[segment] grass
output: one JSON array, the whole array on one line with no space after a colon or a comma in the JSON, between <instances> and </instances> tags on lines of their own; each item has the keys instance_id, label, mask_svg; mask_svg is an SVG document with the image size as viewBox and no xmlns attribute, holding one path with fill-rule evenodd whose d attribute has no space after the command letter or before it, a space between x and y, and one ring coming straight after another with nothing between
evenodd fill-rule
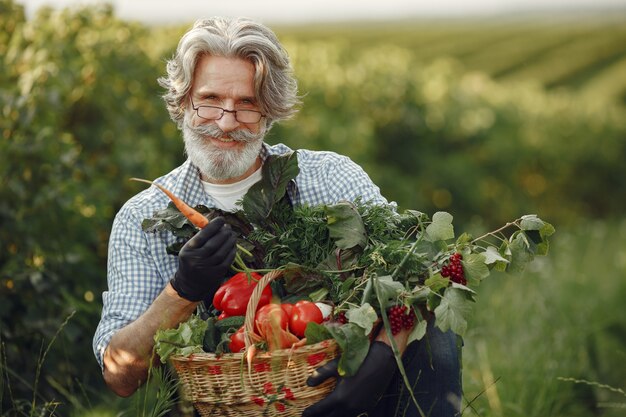
<instances>
[{"instance_id":1,"label":"grass","mask_svg":"<svg viewBox=\"0 0 626 417\"><path fill-rule=\"evenodd\" d=\"M613 416L623 415L626 399L623 393L626 370L621 366L626 358L626 319L623 314L623 303L626 298L626 221L612 223L586 223L569 232L556 230L549 257L538 258L522 277L493 275L479 288L479 299L473 320L465 339L464 358L464 385L466 398L470 399L484 391L465 411L464 415L541 417L602 415Z\"/></svg>"},{"instance_id":2,"label":"grass","mask_svg":"<svg viewBox=\"0 0 626 417\"><path fill-rule=\"evenodd\" d=\"M178 411L180 416L191 416L190 404L184 403L176 404L178 383L168 368L151 368L147 382L130 398L120 398L109 392L100 392L90 396L84 390L81 396L71 394L71 390L59 384L55 384L55 389L63 396L63 400L51 399L44 398L38 388L43 365L50 350L55 348L55 341L75 313L71 313L63 323L49 342L42 344L41 352L36 364L35 378L33 384L25 380L6 361L4 345L0 339L0 417L59 417L63 416L76 417L165 417L171 409ZM19 398L14 395L11 387L13 383L27 384L32 392L32 398Z\"/></svg>"}]
</instances>

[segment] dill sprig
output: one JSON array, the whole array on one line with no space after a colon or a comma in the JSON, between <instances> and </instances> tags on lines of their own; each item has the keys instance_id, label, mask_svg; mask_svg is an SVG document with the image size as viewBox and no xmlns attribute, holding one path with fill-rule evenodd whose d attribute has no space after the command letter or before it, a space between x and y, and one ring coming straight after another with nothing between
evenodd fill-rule
<instances>
[{"instance_id":1,"label":"dill sprig","mask_svg":"<svg viewBox=\"0 0 626 417\"><path fill-rule=\"evenodd\" d=\"M308 267L315 267L326 259L333 249L334 245L329 236L325 214L323 206L312 206L305 205L283 210L275 210L273 214L275 220L270 228L257 228L246 238L261 245L265 250L264 263L266 268L277 268L289 263L299 264Z\"/></svg>"}]
</instances>

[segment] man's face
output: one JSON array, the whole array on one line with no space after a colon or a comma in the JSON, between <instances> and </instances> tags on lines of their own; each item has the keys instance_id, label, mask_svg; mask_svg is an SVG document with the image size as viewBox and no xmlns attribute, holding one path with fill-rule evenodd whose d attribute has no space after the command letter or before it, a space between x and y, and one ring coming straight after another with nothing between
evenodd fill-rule
<instances>
[{"instance_id":1,"label":"man's face","mask_svg":"<svg viewBox=\"0 0 626 417\"><path fill-rule=\"evenodd\" d=\"M242 123L237 120L234 113L225 112L219 120L207 120L200 117L192 107L191 100L195 106L213 106L228 110L259 110L254 91L254 66L250 62L240 59L205 55L200 58L197 64L190 93L191 99L186 109L183 131L186 152L191 160L200 170L205 180L221 183L235 182L248 176L260 166L259 153L265 131L265 118L256 123Z\"/></svg>"}]
</instances>

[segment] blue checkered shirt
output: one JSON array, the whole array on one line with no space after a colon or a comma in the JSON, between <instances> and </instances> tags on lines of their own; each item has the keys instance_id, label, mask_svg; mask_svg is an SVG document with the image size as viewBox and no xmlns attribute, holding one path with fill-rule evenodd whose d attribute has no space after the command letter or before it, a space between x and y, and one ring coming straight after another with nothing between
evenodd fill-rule
<instances>
[{"instance_id":1,"label":"blue checkered shirt","mask_svg":"<svg viewBox=\"0 0 626 417\"><path fill-rule=\"evenodd\" d=\"M144 313L177 271L177 257L166 254L166 247L174 242L174 236L170 232L146 233L142 231L141 224L144 219L153 216L154 212L167 206L169 198L155 187L150 187L131 198L120 210L114 220L109 242L108 257L108 291L103 292L103 308L101 318L93 339L93 349L99 365L103 366L103 353L115 332L135 320ZM353 201L359 198L379 204L388 204L379 189L362 168L347 157L332 152L303 150L297 150L300 172L290 193L290 199L295 204L332 204L344 200ZM215 206L210 196L204 191L197 168L188 161L155 181L168 189L192 207L201 204L211 208ZM264 145L261 154L263 160L269 155L291 152L290 148L282 144L272 146Z\"/></svg>"}]
</instances>

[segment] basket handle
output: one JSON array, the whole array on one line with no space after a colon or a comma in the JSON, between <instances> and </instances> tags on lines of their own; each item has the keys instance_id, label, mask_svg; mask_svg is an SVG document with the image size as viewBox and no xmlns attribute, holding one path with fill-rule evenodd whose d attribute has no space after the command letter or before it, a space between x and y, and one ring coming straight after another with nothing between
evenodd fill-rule
<instances>
[{"instance_id":1,"label":"basket handle","mask_svg":"<svg viewBox=\"0 0 626 417\"><path fill-rule=\"evenodd\" d=\"M263 276L258 282L252 293L247 306L244 322L244 338L246 350L254 344L253 336L259 337L254 331L255 324L254 320L259 301L260 301L263 290L268 285L274 280L280 278L283 274L283 270L272 270Z\"/></svg>"}]
</instances>

